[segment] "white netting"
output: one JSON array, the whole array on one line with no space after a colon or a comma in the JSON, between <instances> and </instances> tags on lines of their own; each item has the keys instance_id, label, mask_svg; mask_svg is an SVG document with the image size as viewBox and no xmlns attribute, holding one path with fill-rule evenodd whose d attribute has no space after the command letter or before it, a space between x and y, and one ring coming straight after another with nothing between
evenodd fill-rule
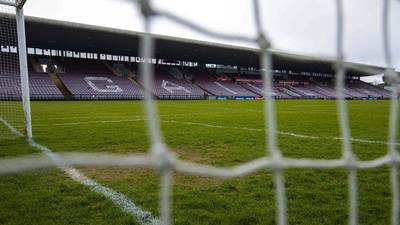
<instances>
[{"instance_id":1,"label":"white netting","mask_svg":"<svg viewBox=\"0 0 400 225\"><path fill-rule=\"evenodd\" d=\"M10 6L15 6L16 2L16 0L0 0L0 4Z\"/></svg>"},{"instance_id":2,"label":"white netting","mask_svg":"<svg viewBox=\"0 0 400 225\"><path fill-rule=\"evenodd\" d=\"M284 157L277 146L277 128L272 90L272 74L270 74L273 54L269 40L262 28L259 9L258 1L254 0L254 13L258 35L254 38L227 35L212 31L183 19L171 13L152 8L148 1L144 0L139 2L144 17L146 34L151 31L152 19L156 17L163 17L206 35L223 39L255 43L259 46L260 61L264 82L265 104L265 112L266 140L268 144L266 148L266 156L232 168L219 168L178 160L168 149L162 138L157 111L150 92L146 92L145 102L149 132L151 143L149 155L82 154L63 153L59 154L50 153L48 149L38 144L33 140L28 140L31 145L45 152L47 156L37 157L26 157L0 160L0 175L53 166L65 167L74 165L131 166L143 166L158 169L161 175L160 194L161 224L171 224L171 182L174 171L185 173L214 177L233 177L242 176L263 169L268 169L273 172L276 192L277 224L287 224L287 217L284 174L285 169L292 168L344 168L348 170L349 193L349 224L354 225L358 223L357 200L357 170L361 169L374 168L389 165L391 169L392 211L392 225L399 225L399 193L397 167L400 161L400 157L396 149L398 105L397 93L398 75L391 69L386 69L385 74L393 82L393 90L390 116L389 149L388 153L384 156L371 161L360 161L354 156L351 146L351 139L346 106L344 99L343 92L346 69L355 65L343 63L343 26L344 20L341 0L336 0L337 24L336 40L337 58L331 62L336 71L337 106L340 117L339 122L341 130L341 136L343 153L341 159L331 160L297 159ZM389 0L384 0L383 15L383 34L384 46L387 68L392 68L388 32ZM154 41L151 35L142 35L140 46L141 57L150 58L154 55ZM151 90L153 79L153 64L143 63L140 69L144 79L145 90ZM357 66L357 69L369 71L367 67ZM51 156L52 161L46 157ZM158 223L156 219L154 223Z\"/></svg>"},{"instance_id":3,"label":"white netting","mask_svg":"<svg viewBox=\"0 0 400 225\"><path fill-rule=\"evenodd\" d=\"M16 89L15 87L21 87L19 67L19 60L17 52L17 48L18 44L17 39L16 12L15 7L4 5L0 5L0 43L1 47L0 52L0 119L3 123L0 123L0 139L5 138L10 138L18 136L18 132L14 132L10 129L10 126L15 127L19 127L18 131L23 133L24 121L24 117L21 96L21 88Z\"/></svg>"}]
</instances>

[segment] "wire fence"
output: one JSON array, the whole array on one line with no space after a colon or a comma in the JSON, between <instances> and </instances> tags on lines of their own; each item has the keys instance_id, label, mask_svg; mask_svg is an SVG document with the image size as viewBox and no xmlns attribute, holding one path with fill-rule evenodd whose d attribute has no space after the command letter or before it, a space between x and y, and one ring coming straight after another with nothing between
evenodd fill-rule
<instances>
[{"instance_id":1,"label":"wire fence","mask_svg":"<svg viewBox=\"0 0 400 225\"><path fill-rule=\"evenodd\" d=\"M206 28L186 20L174 14L153 8L148 0L137 1L141 9L144 20L145 34L141 36L140 49L140 56L146 58L152 58L154 53L154 39L150 34L153 20L157 17L162 17L210 37L233 41L239 41L258 44L259 50L259 57L264 85L265 100L264 109L264 119L267 132L265 138L267 143L265 156L235 167L221 168L188 162L180 160L170 151L164 141L160 127L159 114L152 95L149 91L145 91L144 101L151 144L148 155L87 154L57 153L57 160L50 160L46 155L0 159L0 174L9 174L36 169L56 166L60 167L77 165L86 166L98 165L103 166L138 167L148 167L160 171L160 197L159 204L162 224L171 224L171 208L172 181L174 171L184 173L204 176L225 178L243 176L266 168L273 172L277 211L276 218L277 224L282 225L287 224L287 209L284 174L285 170L289 168L309 168L322 169L343 168L347 170L348 177L349 205L349 213L348 224L353 225L358 224L358 205L357 170L373 168L389 165L390 169L392 202L391 225L399 225L399 193L398 168L400 156L396 149L397 145L396 141L398 126L398 89L399 79L398 75L393 69L389 36L389 12L391 0L384 0L382 12L383 16L383 42L386 65L385 75L392 84L392 89L388 144L388 151L385 156L369 161L359 161L352 150L347 108L343 92L346 70L353 68L371 72L370 68L344 62L343 43L344 32L343 27L344 21L342 0L336 0L336 17L337 21L336 36L336 58L331 62L336 72L336 98L342 146L342 158L333 160L296 159L283 156L277 144L277 122L272 86L272 55L276 54L285 55L271 50L272 45L263 28L261 19L259 1L253 0L253 12L258 35L254 38L220 33ZM154 77L154 69L152 64L140 64L140 72L144 78L143 83L145 90L152 90ZM38 145L31 139L29 142L33 147Z\"/></svg>"}]
</instances>

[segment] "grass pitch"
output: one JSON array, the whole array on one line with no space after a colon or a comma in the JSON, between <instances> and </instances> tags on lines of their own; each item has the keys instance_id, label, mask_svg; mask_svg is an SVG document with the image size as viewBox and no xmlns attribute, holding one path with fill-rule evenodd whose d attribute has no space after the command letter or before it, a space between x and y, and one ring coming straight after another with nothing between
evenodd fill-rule
<instances>
[{"instance_id":1,"label":"grass pitch","mask_svg":"<svg viewBox=\"0 0 400 225\"><path fill-rule=\"evenodd\" d=\"M216 166L234 166L265 155L265 137L262 101L160 101L158 105L164 138L170 149L183 159ZM32 102L33 131L36 141L55 151L129 153L146 152L149 145L142 102L136 101L112 101L78 102L67 101L63 102ZM0 177L0 224L136 224L135 219L124 213L110 201L71 180L56 168ZM173 202L173 224L275 224L275 198L271 172L265 171L238 178L224 180L178 174L174 175ZM312 101L292 100L276 102L279 136L279 146L285 157L321 159L335 159L341 157L336 101ZM289 224L347 224L348 211L347 174L345 170L331 170L293 169L285 172ZM351 131L352 137L362 141L353 142L352 146L359 159L370 160L386 154L388 130L389 101L348 101ZM159 178L157 172L145 169L131 169L86 167L79 169L86 175L104 185L126 195L143 209L158 216L158 188ZM388 167L359 171L359 210L360 224L389 224L391 203ZM38 152L28 146L23 139L0 139L0 158Z\"/></svg>"}]
</instances>

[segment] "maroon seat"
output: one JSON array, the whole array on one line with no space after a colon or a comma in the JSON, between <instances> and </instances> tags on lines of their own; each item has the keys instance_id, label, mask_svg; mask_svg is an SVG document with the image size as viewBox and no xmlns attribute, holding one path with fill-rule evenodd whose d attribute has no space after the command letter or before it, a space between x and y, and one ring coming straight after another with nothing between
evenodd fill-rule
<instances>
[{"instance_id":1,"label":"maroon seat","mask_svg":"<svg viewBox=\"0 0 400 225\"><path fill-rule=\"evenodd\" d=\"M217 79L206 74L196 74L195 79L195 83L201 87L201 88L214 95L219 96L244 96L255 97L258 95L244 88L238 84L236 84L231 81L217 81Z\"/></svg>"},{"instance_id":2,"label":"maroon seat","mask_svg":"<svg viewBox=\"0 0 400 225\"><path fill-rule=\"evenodd\" d=\"M131 80L126 77L119 77L112 74L102 62L93 60L73 60L69 59L65 61L65 65L66 73L58 74L61 80L72 95L74 99L143 99L144 96L142 88Z\"/></svg>"},{"instance_id":3,"label":"maroon seat","mask_svg":"<svg viewBox=\"0 0 400 225\"><path fill-rule=\"evenodd\" d=\"M153 81L154 86L152 87L151 92L156 96L161 99L203 99L205 95L204 91L196 85L192 83L184 78L180 79L176 78L163 69L155 69L154 83ZM138 82L143 84L142 78L138 78Z\"/></svg>"}]
</instances>

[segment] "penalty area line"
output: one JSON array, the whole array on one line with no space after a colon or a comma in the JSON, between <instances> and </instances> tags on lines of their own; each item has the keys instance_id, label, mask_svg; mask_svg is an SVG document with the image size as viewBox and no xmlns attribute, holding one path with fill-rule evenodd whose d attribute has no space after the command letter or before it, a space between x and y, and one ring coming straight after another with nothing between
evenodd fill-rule
<instances>
[{"instance_id":1,"label":"penalty area line","mask_svg":"<svg viewBox=\"0 0 400 225\"><path fill-rule=\"evenodd\" d=\"M160 122L169 123L200 126L211 128L224 129L241 130L258 132L262 132L266 129L260 128L241 127L233 126L225 126L205 123L193 122L186 121L166 120L161 119ZM149 119L139 118L137 119L115 120L93 121L81 122L61 123L57 123L45 126L71 126L78 125L108 123L116 123L129 122L142 121L146 121ZM281 131L277 131L277 135L287 136L304 139L323 140L341 140L341 137L327 136L314 136L289 132ZM389 144L388 142L358 138L351 138L351 141L354 142L369 144L376 144L385 145ZM400 143L395 143L396 145L400 145Z\"/></svg>"},{"instance_id":2,"label":"penalty area line","mask_svg":"<svg viewBox=\"0 0 400 225\"><path fill-rule=\"evenodd\" d=\"M242 130L260 132L266 130L262 128L240 127L230 126L225 126L205 123L193 122L184 121L168 120L162 120L161 118L160 122L167 123L174 123L178 124L191 125L207 127L212 128L223 129ZM70 126L90 124L109 123L120 123L124 122L145 121L149 119L140 118L142 119L113 120L105 120L89 121L81 122L61 123L47 124L43 126ZM298 138L311 139L316 140L320 139L331 140L341 140L341 137L323 136L314 136L283 131L277 131L277 135L288 136ZM386 145L390 143L383 141L372 140L360 138L351 138L350 141L355 142L369 144L373 144ZM400 143L396 142L395 145L400 145Z\"/></svg>"},{"instance_id":3,"label":"penalty area line","mask_svg":"<svg viewBox=\"0 0 400 225\"><path fill-rule=\"evenodd\" d=\"M171 123L190 125L195 125L213 128L224 129L230 129L241 130L254 131L261 132L265 130L266 129L256 128L240 127L228 126L214 125L212 124L193 122L177 121L171 120L160 120L160 122ZM337 137L325 136L326 137L316 136L306 135L289 132L279 131L277 131L277 134L281 135L307 139L323 139L338 140L342 140L342 138L341 137ZM371 140L358 138L352 138L350 139L352 142L356 142L370 144L380 144L385 145L389 144L388 142L382 141ZM400 145L400 143L395 143L396 145Z\"/></svg>"}]
</instances>

